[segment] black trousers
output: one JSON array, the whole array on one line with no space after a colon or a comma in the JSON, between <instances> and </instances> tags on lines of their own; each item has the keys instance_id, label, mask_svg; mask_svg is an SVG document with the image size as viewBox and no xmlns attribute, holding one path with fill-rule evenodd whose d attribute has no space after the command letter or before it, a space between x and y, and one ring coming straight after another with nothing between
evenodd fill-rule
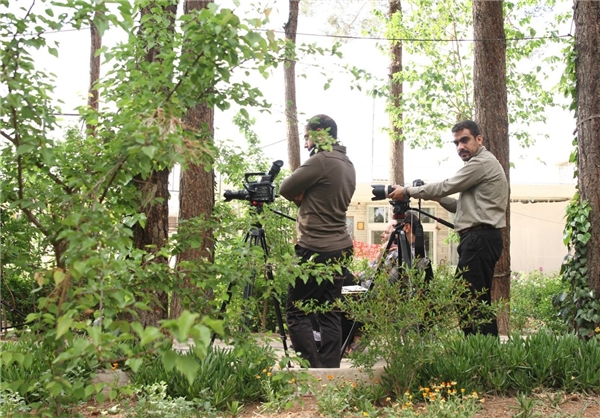
<instances>
[{"instance_id":1,"label":"black trousers","mask_svg":"<svg viewBox=\"0 0 600 418\"><path fill-rule=\"evenodd\" d=\"M461 275L470 284L470 288L473 293L485 292L478 298L479 300L491 305L491 293L494 270L495 266L501 255L503 248L502 235L500 229L479 229L468 232L461 236L460 243L457 249L459 257L457 271L457 275ZM478 326L473 325L463 328L465 335L477 333L498 336L498 330L496 317L493 317L491 322L482 324ZM476 309L471 312L471 317L478 319L482 317L481 313Z\"/></svg>"},{"instance_id":2,"label":"black trousers","mask_svg":"<svg viewBox=\"0 0 600 418\"><path fill-rule=\"evenodd\" d=\"M295 352L299 353L300 357L309 361L311 368L340 368L340 353L342 341L341 312L332 310L313 314L321 334L321 347L318 351L313 334L313 327L309 316L296 306L296 302L313 300L316 306L322 306L327 303L332 304L341 297L342 288L345 276L334 277L334 281L322 280L320 284L311 275L306 283L302 278L296 278L294 285L289 285L286 306L286 319L289 335ZM313 262L321 264L333 264L340 263L347 264L353 252L352 247L338 251L317 253L296 245L295 251L300 260L301 265L313 257ZM345 266L342 273L346 274Z\"/></svg>"}]
</instances>

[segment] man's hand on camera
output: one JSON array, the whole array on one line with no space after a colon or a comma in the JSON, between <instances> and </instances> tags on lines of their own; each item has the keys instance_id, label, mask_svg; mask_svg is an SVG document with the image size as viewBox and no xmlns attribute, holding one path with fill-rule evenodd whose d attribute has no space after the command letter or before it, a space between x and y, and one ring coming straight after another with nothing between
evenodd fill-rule
<instances>
[{"instance_id":1,"label":"man's hand on camera","mask_svg":"<svg viewBox=\"0 0 600 418\"><path fill-rule=\"evenodd\" d=\"M405 200L404 191L404 187L399 185L394 185L394 191L387 196L390 199L397 201L401 201Z\"/></svg>"}]
</instances>

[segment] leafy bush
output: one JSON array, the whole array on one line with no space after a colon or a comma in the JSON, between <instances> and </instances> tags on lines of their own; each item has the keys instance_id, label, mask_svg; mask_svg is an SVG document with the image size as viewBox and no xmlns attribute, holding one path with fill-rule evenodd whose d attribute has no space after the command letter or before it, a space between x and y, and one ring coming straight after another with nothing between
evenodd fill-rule
<instances>
[{"instance_id":1,"label":"leafy bush","mask_svg":"<svg viewBox=\"0 0 600 418\"><path fill-rule=\"evenodd\" d=\"M374 278L375 284L372 290L359 300L347 298L340 308L362 324L361 344L368 346L368 350L351 355L355 366L370 367L381 358L387 362L382 382L388 392L399 397L407 390L416 389L416 377L421 367L435 360L442 352L443 347L462 336L460 317L465 319L476 306L485 314L489 314L492 308L477 303L476 299L463 296L470 293L465 281L456 279L452 270L448 268L441 268L436 271L434 279L427 283L423 273L415 270L406 272L406 281L390 282L385 272L381 272Z\"/></svg>"},{"instance_id":2,"label":"leafy bush","mask_svg":"<svg viewBox=\"0 0 600 418\"><path fill-rule=\"evenodd\" d=\"M555 296L567 290L567 284L562 281L561 277L558 273L546 275L541 271L534 271L529 273L513 273L511 278L510 309L511 332L516 333L527 334L542 329L560 333L566 332L567 328L559 315L558 309L554 307L552 301Z\"/></svg>"},{"instance_id":3,"label":"leafy bush","mask_svg":"<svg viewBox=\"0 0 600 418\"><path fill-rule=\"evenodd\" d=\"M167 386L167 395L173 398L183 398L201 404L207 403L220 410L224 410L234 401L240 402L266 400L262 380L266 377L275 379L275 386L273 390L278 391L283 389L285 377L281 374L277 377L271 375L271 371L278 358L270 346L263 347L248 343L237 346L232 349L210 348L205 358L200 358L192 352L186 355L199 366L194 378L191 384L181 372L172 369L168 370L156 356L149 356L144 359L144 365L131 374L132 383L138 386L147 386L161 382L165 382Z\"/></svg>"}]
</instances>

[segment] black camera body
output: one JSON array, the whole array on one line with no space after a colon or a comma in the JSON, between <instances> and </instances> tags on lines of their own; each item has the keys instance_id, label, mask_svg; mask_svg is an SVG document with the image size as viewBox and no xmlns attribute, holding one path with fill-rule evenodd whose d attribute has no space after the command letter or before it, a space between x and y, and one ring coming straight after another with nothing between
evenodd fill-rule
<instances>
[{"instance_id":1,"label":"black camera body","mask_svg":"<svg viewBox=\"0 0 600 418\"><path fill-rule=\"evenodd\" d=\"M244 189L236 191L226 190L224 194L225 201L228 202L232 200L244 200L259 203L271 203L276 199L274 180L279 173L280 170L283 165L283 161L279 160L273 161L273 163L268 173L245 173L244 178L245 180Z\"/></svg>"}]
</instances>

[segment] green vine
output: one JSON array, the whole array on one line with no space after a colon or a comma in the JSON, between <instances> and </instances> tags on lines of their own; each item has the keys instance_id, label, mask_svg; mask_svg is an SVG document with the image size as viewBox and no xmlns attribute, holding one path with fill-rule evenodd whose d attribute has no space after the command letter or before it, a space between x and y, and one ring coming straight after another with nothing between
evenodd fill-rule
<instances>
[{"instance_id":1,"label":"green vine","mask_svg":"<svg viewBox=\"0 0 600 418\"><path fill-rule=\"evenodd\" d=\"M561 269L563 280L569 284L570 288L567 292L558 295L553 299L554 304L560 308L559 314L565 322L578 336L588 338L595 335L595 329L600 322L600 302L589 287L587 273L587 244L591 237L589 216L591 209L587 201L579 202L579 193L576 193L567 209L567 223L564 230L564 240L570 251L568 256Z\"/></svg>"},{"instance_id":2,"label":"green vine","mask_svg":"<svg viewBox=\"0 0 600 418\"><path fill-rule=\"evenodd\" d=\"M569 285L569 291L556 295L553 299L553 303L559 310L559 315L578 337L591 338L600 330L600 300L589 287L587 261L587 245L591 237L589 216L591 209L587 201L580 201L578 190L567 208L567 221L564 231L564 243L569 248L569 252L561 268L562 280ZM562 90L566 97L572 97L572 102L569 108L576 111L577 107L576 82L576 53L573 39L565 49L566 67L565 72L561 80ZM573 141L574 149L570 157L570 163L578 164L577 137ZM578 178L578 171L576 170L573 177Z\"/></svg>"}]
</instances>

